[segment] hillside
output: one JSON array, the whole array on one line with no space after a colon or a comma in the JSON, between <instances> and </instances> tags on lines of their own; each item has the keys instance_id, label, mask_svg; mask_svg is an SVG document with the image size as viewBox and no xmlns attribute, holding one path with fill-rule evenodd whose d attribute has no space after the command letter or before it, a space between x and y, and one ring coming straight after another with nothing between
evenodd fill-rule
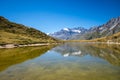
<instances>
[{"instance_id":1,"label":"hillside","mask_svg":"<svg viewBox=\"0 0 120 80\"><path fill-rule=\"evenodd\" d=\"M118 44L119 43L120 45L120 32L114 34L113 35L99 38L97 38L89 40L68 40L65 42L98 42L109 43L116 44L114 43Z\"/></svg>"},{"instance_id":2,"label":"hillside","mask_svg":"<svg viewBox=\"0 0 120 80\"><path fill-rule=\"evenodd\" d=\"M120 43L120 32L117 33L110 36L99 38L93 39L88 41L99 42L115 42Z\"/></svg>"},{"instance_id":3,"label":"hillside","mask_svg":"<svg viewBox=\"0 0 120 80\"><path fill-rule=\"evenodd\" d=\"M22 44L37 43L46 43L51 42L49 43L54 42L56 42L59 41L51 37L40 31L30 27L25 26L21 24L16 24L18 23L11 22L3 17L1 15L0 17L0 44L7 44L11 43L16 44Z\"/></svg>"}]
</instances>

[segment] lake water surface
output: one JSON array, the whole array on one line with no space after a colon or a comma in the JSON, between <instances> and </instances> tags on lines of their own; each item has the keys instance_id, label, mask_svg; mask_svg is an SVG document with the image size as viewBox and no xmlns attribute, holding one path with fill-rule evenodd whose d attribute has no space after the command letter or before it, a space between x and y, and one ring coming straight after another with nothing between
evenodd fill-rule
<instances>
[{"instance_id":1,"label":"lake water surface","mask_svg":"<svg viewBox=\"0 0 120 80\"><path fill-rule=\"evenodd\" d=\"M101 44L81 43L67 43L56 46L50 46L32 47L28 47L9 49L0 49L0 80L120 80L120 45L113 45Z\"/></svg>"}]
</instances>

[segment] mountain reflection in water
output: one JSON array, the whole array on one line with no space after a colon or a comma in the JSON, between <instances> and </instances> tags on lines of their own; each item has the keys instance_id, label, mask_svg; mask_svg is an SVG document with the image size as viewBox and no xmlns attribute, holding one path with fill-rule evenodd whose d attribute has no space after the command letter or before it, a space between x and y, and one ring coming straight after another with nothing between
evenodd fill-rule
<instances>
[{"instance_id":1,"label":"mountain reflection in water","mask_svg":"<svg viewBox=\"0 0 120 80\"><path fill-rule=\"evenodd\" d=\"M84 56L88 55L101 58L108 61L110 63L114 65L120 66L120 45L113 45L99 44L85 43L66 43L63 45L59 46L54 49L56 52L61 53L64 57L73 56L77 56L81 57L79 56Z\"/></svg>"}]
</instances>

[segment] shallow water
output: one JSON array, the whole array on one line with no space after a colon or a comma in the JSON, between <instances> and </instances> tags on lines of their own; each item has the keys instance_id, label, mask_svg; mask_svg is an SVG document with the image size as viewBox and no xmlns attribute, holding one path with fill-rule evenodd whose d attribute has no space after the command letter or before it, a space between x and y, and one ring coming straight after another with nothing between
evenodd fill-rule
<instances>
[{"instance_id":1,"label":"shallow water","mask_svg":"<svg viewBox=\"0 0 120 80\"><path fill-rule=\"evenodd\" d=\"M83 43L66 43L55 47L56 46L52 46L32 47L17 48L11 49L0 49L0 80L120 80L120 46L118 45L110 45Z\"/></svg>"}]
</instances>

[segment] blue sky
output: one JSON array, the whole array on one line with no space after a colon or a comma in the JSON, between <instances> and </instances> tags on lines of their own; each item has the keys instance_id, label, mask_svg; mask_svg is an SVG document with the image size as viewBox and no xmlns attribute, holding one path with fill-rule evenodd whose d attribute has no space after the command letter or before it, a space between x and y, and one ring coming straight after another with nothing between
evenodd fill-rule
<instances>
[{"instance_id":1,"label":"blue sky","mask_svg":"<svg viewBox=\"0 0 120 80\"><path fill-rule=\"evenodd\" d=\"M83 27L88 28L106 23L109 19L120 16L120 0L0 0L0 16L3 16L7 18L11 21L33 27L47 33L55 32L65 27L71 28L76 27Z\"/></svg>"}]
</instances>

